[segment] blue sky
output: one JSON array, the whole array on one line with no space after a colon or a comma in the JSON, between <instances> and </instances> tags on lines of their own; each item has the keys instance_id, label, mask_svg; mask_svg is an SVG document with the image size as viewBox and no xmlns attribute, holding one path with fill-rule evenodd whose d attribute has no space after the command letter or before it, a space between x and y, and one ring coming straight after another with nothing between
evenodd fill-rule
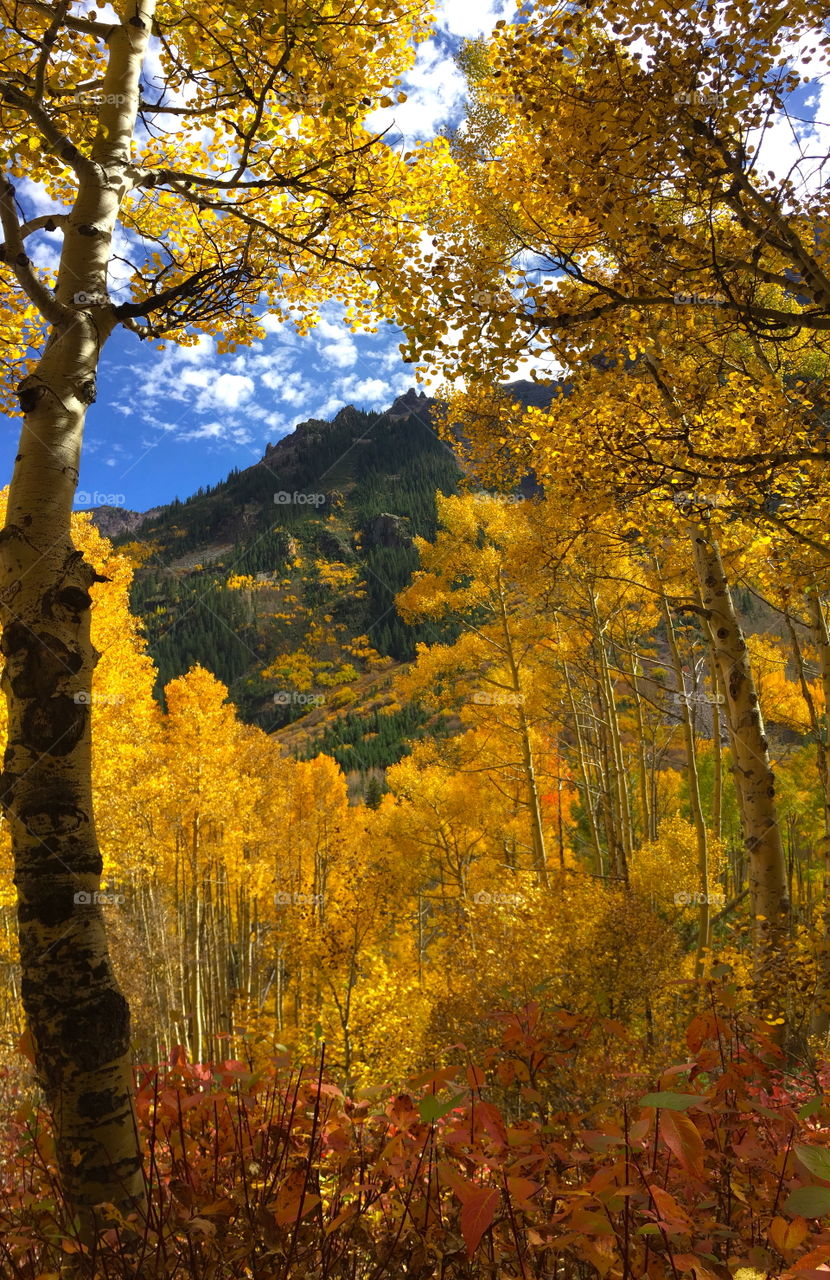
<instances>
[{"instance_id":1,"label":"blue sky","mask_svg":"<svg viewBox=\"0 0 830 1280\"><path fill-rule=\"evenodd\" d=\"M265 446L291 431L297 423L311 417L330 418L346 403L367 409L383 409L415 382L414 369L400 361L399 333L389 324L374 334L352 334L335 305L324 308L323 320L305 339L266 315L267 339L233 354L219 354L209 338L194 348L158 347L118 328L106 345L99 372L97 401L89 410L76 506L81 509L106 503L143 511L222 480L233 467L249 467L264 454ZM500 0L438 0L435 35L419 48L417 63L404 83L408 101L369 117L369 127L388 128L404 142L433 136L442 123L461 118L465 83L452 58L462 39L490 32L498 19L512 17L516 7ZM41 233L27 242L34 264L48 271L55 265L61 234ZM11 475L20 422L6 419L0 434L0 474L4 484ZM54 210L34 183L17 182L17 195L28 215ZM118 299L118 281L110 279L110 294Z\"/></svg>"},{"instance_id":2,"label":"blue sky","mask_svg":"<svg viewBox=\"0 0 830 1280\"><path fill-rule=\"evenodd\" d=\"M305 339L266 316L266 340L235 353L219 355L214 341L204 337L197 348L158 348L119 328L105 348L99 375L97 401L89 413L76 507L81 508L107 503L142 511L223 479L232 468L253 465L272 443L309 417L331 418L346 403L366 409L382 409L415 382L413 368L400 360L398 331L387 325L374 334L352 334L335 305L325 307L321 324ZM404 83L409 99L393 109L375 112L368 123L408 142L433 136L442 123L458 120L463 112L464 80L452 57L462 39L488 33L500 18L512 18L515 5L497 0L437 0L435 35L420 47L416 64ZM782 113L764 136L762 167L783 175L809 155L826 155L830 92L824 83L801 87L791 104L807 123L797 127ZM54 266L61 238L58 232L38 234L27 243L34 263L47 270ZM17 445L19 421L6 419L0 434L0 471L3 484L9 479ZM29 215L54 210L41 191L26 181L17 183L18 197ZM796 65L802 64L803 50L790 50ZM117 297L117 281L111 281L111 293Z\"/></svg>"},{"instance_id":3,"label":"blue sky","mask_svg":"<svg viewBox=\"0 0 830 1280\"><path fill-rule=\"evenodd\" d=\"M383 408L415 381L412 368L400 362L399 336L391 326L375 335L353 335L331 308L310 337L301 339L289 328L264 317L269 330L266 340L232 354L217 355L214 340L203 338L198 347L158 349L126 331L116 331L106 349L98 383L99 399L89 412L76 506L80 508L105 503L142 511L222 479L232 467L248 467L264 455L265 448L309 417L329 419L347 402L363 408ZM10 441L3 461L4 469L10 466L14 451Z\"/></svg>"}]
</instances>

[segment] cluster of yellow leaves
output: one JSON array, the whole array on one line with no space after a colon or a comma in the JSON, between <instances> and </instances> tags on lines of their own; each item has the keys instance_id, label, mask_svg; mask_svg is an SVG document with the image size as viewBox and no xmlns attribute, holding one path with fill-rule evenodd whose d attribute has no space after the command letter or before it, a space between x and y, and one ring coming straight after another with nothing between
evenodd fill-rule
<instances>
[{"instance_id":1,"label":"cluster of yellow leaves","mask_svg":"<svg viewBox=\"0 0 830 1280\"><path fill-rule=\"evenodd\" d=\"M749 635L747 639L747 646L750 653L758 692L765 721L781 725L800 733L809 733L811 723L803 692L798 682L789 678L787 672L793 656L782 650L782 645L766 635ZM808 680L808 690L820 717L824 714L824 693L821 679Z\"/></svg>"},{"instance_id":2,"label":"cluster of yellow leaves","mask_svg":"<svg viewBox=\"0 0 830 1280\"><path fill-rule=\"evenodd\" d=\"M4 84L38 85L38 104L31 108L28 93L3 95L0 166L9 178L38 184L59 220L69 212L79 192L73 157L87 160L117 130L126 129L130 166L119 215L132 240L131 301L141 304L163 291L182 290L190 305L157 310L153 335L188 346L198 341L199 331L215 334L220 353L265 336L258 319L262 306L305 331L315 322L321 298L340 297L354 322L378 323L372 309L376 290L361 267L380 246L397 247L408 234L417 235L405 208L406 168L399 154L365 124L372 111L406 101L400 83L431 27L428 0L312 6L301 0L252 10L233 0L210 0L186 11L164 0L155 7L153 30L158 39L157 64L142 78L142 103L99 92L112 65L109 21L78 26L79 17L3 0L4 43L0 67ZM6 403L16 408L12 390L42 340L35 309L22 304L16 280L4 270L0 284L6 361L12 376L2 387ZM189 286L195 280L205 286L197 303ZM129 32L132 15L119 16Z\"/></svg>"},{"instance_id":3,"label":"cluster of yellow leaves","mask_svg":"<svg viewBox=\"0 0 830 1280\"><path fill-rule=\"evenodd\" d=\"M690 906L698 893L703 892L697 865L698 854L694 827L677 812L662 819L657 840L644 842L636 849L630 870L631 883L641 897L659 909L660 914L674 923L685 917L690 918ZM724 843L710 838L708 842L709 879L705 890L714 903L723 900L722 877L726 867L726 851Z\"/></svg>"}]
</instances>

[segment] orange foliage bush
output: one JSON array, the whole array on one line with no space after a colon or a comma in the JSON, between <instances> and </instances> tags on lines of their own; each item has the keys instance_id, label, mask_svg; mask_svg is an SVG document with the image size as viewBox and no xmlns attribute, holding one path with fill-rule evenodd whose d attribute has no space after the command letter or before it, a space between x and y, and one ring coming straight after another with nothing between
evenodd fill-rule
<instances>
[{"instance_id":1,"label":"orange foliage bush","mask_svg":"<svg viewBox=\"0 0 830 1280\"><path fill-rule=\"evenodd\" d=\"M830 1068L813 1078L784 1075L783 1060L761 1024L736 1013L730 988L709 983L686 1035L688 1058L655 1078L618 1070L616 1048L609 1048L608 1067L617 1073L617 1103L586 1107L576 1085L579 1050L598 1020L531 1003L516 1012L495 1015L501 1039L474 1063L457 1045L457 1062L412 1079L404 1091L385 1099L376 1089L350 1100L327 1077L321 1052L313 1065L296 1070L284 1056L257 1073L238 1060L209 1067L189 1064L179 1050L162 1071L143 1071L138 1086L138 1116L146 1142L151 1211L144 1224L108 1223L93 1252L80 1245L56 1188L52 1142L41 1115L25 1105L6 1129L0 1160L0 1253L5 1275L50 1278L69 1260L79 1277L188 1276L198 1280L285 1280L288 1276L461 1278L506 1277L619 1280L627 1278L722 1280L742 1269L798 1280L822 1271L830 1250L819 1220L830 1208L830 1111L821 1092ZM609 1043L627 1039L618 1023L602 1021ZM636 1044L626 1042L630 1062L636 1061Z\"/></svg>"}]
</instances>

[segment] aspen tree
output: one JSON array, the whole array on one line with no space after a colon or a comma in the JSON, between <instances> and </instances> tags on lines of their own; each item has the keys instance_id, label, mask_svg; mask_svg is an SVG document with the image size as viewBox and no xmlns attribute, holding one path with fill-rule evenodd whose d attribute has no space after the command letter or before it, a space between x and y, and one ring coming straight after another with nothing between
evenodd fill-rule
<instances>
[{"instance_id":1,"label":"aspen tree","mask_svg":"<svg viewBox=\"0 0 830 1280\"><path fill-rule=\"evenodd\" d=\"M371 243L397 236L399 158L361 125L368 109L391 102L396 81L415 55L412 42L425 34L425 12L418 3L351 4L334 10L299 0L254 11L242 3L209 1L186 10L162 0L117 0L115 21L98 20L72 1L1 0L4 46L0 67L0 158L9 176L0 182L0 277L8 363L22 374L15 393L23 424L0 549L8 737L1 796L14 844L25 1008L39 1075L55 1118L61 1179L67 1196L89 1224L101 1202L141 1210L145 1190L133 1113L129 1009L112 973L98 891L101 869L90 785L90 694L96 657L90 639L90 591L101 578L73 543L70 526L86 413L95 399L101 353L117 325L132 329L139 337L193 343L199 331L220 334L220 349L263 336L253 309L264 303L285 319L292 304L301 327L313 323L319 296L339 296L361 310L371 293L358 271ZM107 291L118 232L128 235L136 258L128 302L116 303ZM55 288L27 256L27 239L45 226L62 236ZM55 211L26 221L16 198L15 180L42 182ZM164 81L146 90L141 79L152 39ZM40 354L28 362L26 345L33 341Z\"/></svg>"}]
</instances>

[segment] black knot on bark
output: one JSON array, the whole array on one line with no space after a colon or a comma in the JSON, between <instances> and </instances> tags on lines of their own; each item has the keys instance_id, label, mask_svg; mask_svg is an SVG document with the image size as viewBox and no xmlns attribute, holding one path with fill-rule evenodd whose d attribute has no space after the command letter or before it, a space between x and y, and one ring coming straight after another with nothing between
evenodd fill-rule
<instances>
[{"instance_id":1,"label":"black knot on bark","mask_svg":"<svg viewBox=\"0 0 830 1280\"><path fill-rule=\"evenodd\" d=\"M92 1071L106 1064L116 1052L125 1051L129 1041L129 1009L124 996L110 988L80 993L77 1005L73 1008L71 1020L67 1019L64 1029L64 1039L67 1055L77 1068L84 1071Z\"/></svg>"},{"instance_id":2,"label":"black knot on bark","mask_svg":"<svg viewBox=\"0 0 830 1280\"><path fill-rule=\"evenodd\" d=\"M61 864L59 859L53 858L50 866L44 861L43 878L48 874L56 878L51 882L36 886L31 881L24 886L18 910L18 916L21 927L33 923L49 929L60 928L72 917L72 898L61 881L65 879L65 864Z\"/></svg>"},{"instance_id":3,"label":"black knot on bark","mask_svg":"<svg viewBox=\"0 0 830 1280\"><path fill-rule=\"evenodd\" d=\"M34 854L39 860L42 853L55 853L66 858L68 851L63 837L85 832L89 826L89 816L77 806L73 797L66 794L66 789L61 789L54 798L39 794L19 808L19 816L28 831L38 842ZM79 862L77 852L73 858L72 870L77 873L100 870L100 865L96 867L95 862L100 863L100 856L91 851L92 856L84 856Z\"/></svg>"},{"instance_id":4,"label":"black knot on bark","mask_svg":"<svg viewBox=\"0 0 830 1280\"><path fill-rule=\"evenodd\" d=\"M14 799L15 788L20 776L10 770L6 769L0 773L0 808L4 811L8 809L12 806Z\"/></svg>"},{"instance_id":5,"label":"black knot on bark","mask_svg":"<svg viewBox=\"0 0 830 1280\"><path fill-rule=\"evenodd\" d=\"M55 601L77 616L91 607L92 602L90 596L86 590L73 586L66 586L57 591L54 597Z\"/></svg>"},{"instance_id":6,"label":"black knot on bark","mask_svg":"<svg viewBox=\"0 0 830 1280\"><path fill-rule=\"evenodd\" d=\"M33 412L42 396L45 392L45 388L41 385L27 386L20 384L17 389L17 395L20 408L22 413L27 414Z\"/></svg>"},{"instance_id":7,"label":"black knot on bark","mask_svg":"<svg viewBox=\"0 0 830 1280\"><path fill-rule=\"evenodd\" d=\"M67 695L59 695L45 700L31 703L26 709L23 716L21 738L26 747L42 754L60 758L70 754L84 735L88 712L86 706Z\"/></svg>"},{"instance_id":8,"label":"black knot on bark","mask_svg":"<svg viewBox=\"0 0 830 1280\"><path fill-rule=\"evenodd\" d=\"M78 393L78 398L85 404L90 405L95 402L97 395L97 386L95 378L91 378L82 383Z\"/></svg>"},{"instance_id":9,"label":"black knot on bark","mask_svg":"<svg viewBox=\"0 0 830 1280\"><path fill-rule=\"evenodd\" d=\"M72 649L58 638L48 633L36 634L22 624L13 623L6 629L3 644L12 643L15 647L7 653L7 674L13 693L19 698L43 701L51 698L69 675L76 675L83 665L83 657L80 651Z\"/></svg>"},{"instance_id":10,"label":"black knot on bark","mask_svg":"<svg viewBox=\"0 0 830 1280\"><path fill-rule=\"evenodd\" d=\"M87 1116L91 1121L114 1114L119 1108L126 1106L127 1100L119 1091L113 1089L97 1091L92 1091L82 1094L78 1100L78 1110L80 1114Z\"/></svg>"},{"instance_id":11,"label":"black knot on bark","mask_svg":"<svg viewBox=\"0 0 830 1280\"><path fill-rule=\"evenodd\" d=\"M32 638L31 630L23 622L13 621L6 626L0 640L0 651L7 658L26 649L31 644Z\"/></svg>"}]
</instances>

